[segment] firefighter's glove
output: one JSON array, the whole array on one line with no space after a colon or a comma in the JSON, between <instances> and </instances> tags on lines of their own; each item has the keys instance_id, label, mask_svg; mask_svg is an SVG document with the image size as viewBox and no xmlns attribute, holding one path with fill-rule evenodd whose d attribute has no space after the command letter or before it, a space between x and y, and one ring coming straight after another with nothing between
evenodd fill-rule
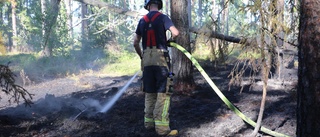
<instances>
[{"instance_id":1,"label":"firefighter's glove","mask_svg":"<svg viewBox=\"0 0 320 137\"><path fill-rule=\"evenodd\" d=\"M170 42L172 42L176 43L175 39L172 38L172 37L168 40L167 41L167 45L168 47L172 47L170 44Z\"/></svg>"}]
</instances>

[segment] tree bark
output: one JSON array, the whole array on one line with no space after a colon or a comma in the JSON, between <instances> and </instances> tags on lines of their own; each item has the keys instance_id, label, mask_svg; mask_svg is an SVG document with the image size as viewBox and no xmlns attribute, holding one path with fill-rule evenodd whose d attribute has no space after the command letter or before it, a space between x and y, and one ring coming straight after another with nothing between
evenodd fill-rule
<instances>
[{"instance_id":1,"label":"tree bark","mask_svg":"<svg viewBox=\"0 0 320 137\"><path fill-rule=\"evenodd\" d=\"M228 3L225 2L225 0L221 0L220 2L220 6L222 10L221 13L221 15L219 15L218 24L216 27L217 27L218 32L223 34L228 35L228 21L227 17L228 11ZM220 38L217 42L218 49L219 53L219 61L220 63L224 63L226 59L226 54L228 51L228 49L227 42L221 39Z\"/></svg>"},{"instance_id":2,"label":"tree bark","mask_svg":"<svg viewBox=\"0 0 320 137\"><path fill-rule=\"evenodd\" d=\"M88 27L88 20L86 18L88 14L88 9L87 4L81 4L81 17L82 19L81 24L81 28L82 46L83 51L87 51L89 46L87 43L86 45L86 43L88 39L89 34Z\"/></svg>"},{"instance_id":3,"label":"tree bark","mask_svg":"<svg viewBox=\"0 0 320 137\"><path fill-rule=\"evenodd\" d=\"M41 7L42 19L43 17L42 21L43 19L42 26L42 38L41 47L44 48L45 46L45 38L46 30L45 28L46 24L45 19L46 21L46 16L47 4L47 0L41 0Z\"/></svg>"},{"instance_id":4,"label":"tree bark","mask_svg":"<svg viewBox=\"0 0 320 137\"><path fill-rule=\"evenodd\" d=\"M44 15L43 29L43 33L42 48L43 46L42 56L52 56L52 52L53 46L52 44L48 44L49 42L51 32L52 34L52 29L57 20L59 8L59 5L61 0L50 0L50 4L48 4L52 7L48 8L47 5L46 0L41 0L42 12Z\"/></svg>"},{"instance_id":5,"label":"tree bark","mask_svg":"<svg viewBox=\"0 0 320 137\"><path fill-rule=\"evenodd\" d=\"M271 78L276 78L280 79L281 73L282 61L282 57L284 56L280 56L280 49L283 45L283 36L282 37L283 30L281 24L279 24L279 22L283 22L283 18L284 2L283 0L272 0L271 5L269 11L272 12L272 16L270 16L269 20L277 20L275 21L270 21L270 30L272 35L273 33L272 47L270 47L270 61L269 63Z\"/></svg>"},{"instance_id":6,"label":"tree bark","mask_svg":"<svg viewBox=\"0 0 320 137\"><path fill-rule=\"evenodd\" d=\"M198 26L202 26L203 22L202 24L202 19L203 15L202 17L203 10L202 9L203 5L202 0L198 0L198 7L197 18Z\"/></svg>"},{"instance_id":7,"label":"tree bark","mask_svg":"<svg viewBox=\"0 0 320 137\"><path fill-rule=\"evenodd\" d=\"M191 27L190 30L190 32L197 34L199 34L207 36L213 38L224 40L230 42L243 44L247 41L249 41L245 38L239 38L235 37L222 34L215 31L207 30L202 30L198 28Z\"/></svg>"},{"instance_id":8,"label":"tree bark","mask_svg":"<svg viewBox=\"0 0 320 137\"><path fill-rule=\"evenodd\" d=\"M320 136L320 129L319 131L320 123L320 85L320 23L320 4L319 0L301 0L300 16L299 37L299 43L298 50L299 58L298 79L297 112L297 137L315 137Z\"/></svg>"},{"instance_id":9,"label":"tree bark","mask_svg":"<svg viewBox=\"0 0 320 137\"><path fill-rule=\"evenodd\" d=\"M64 0L65 4L65 6L67 14L67 21L68 19L67 23L68 27L68 31L69 37L73 39L73 26L72 28L73 23L71 9L71 0Z\"/></svg>"},{"instance_id":10,"label":"tree bark","mask_svg":"<svg viewBox=\"0 0 320 137\"><path fill-rule=\"evenodd\" d=\"M189 26L192 26L192 17L191 19L192 15L191 11L192 7L191 8L192 4L191 6L191 0L187 0L187 6L188 4L187 8L188 18L188 22Z\"/></svg>"},{"instance_id":11,"label":"tree bark","mask_svg":"<svg viewBox=\"0 0 320 137\"><path fill-rule=\"evenodd\" d=\"M283 38L284 40L284 31L282 26L280 25L276 27L280 30L276 33L275 40L276 38L277 48L276 46L277 54L277 61L276 74L278 75L278 79L281 80L281 76L282 70L284 66L283 65L283 53L281 53L280 49L283 47L284 43ZM277 14L278 12L277 20L281 22L284 22L284 10L285 6L284 4L284 0L278 0L277 3Z\"/></svg>"},{"instance_id":12,"label":"tree bark","mask_svg":"<svg viewBox=\"0 0 320 137\"><path fill-rule=\"evenodd\" d=\"M268 65L269 62L271 62L264 59L268 57L267 56L271 57L267 54L270 54L267 49L267 51L266 52L264 47L268 46L266 45L268 44L264 44L266 40L264 39L265 37L265 35L263 31L260 31L261 35L261 44L262 42L260 49L261 58L264 58L261 63L262 63L262 74L263 88L263 92L261 101L260 108L257 121L253 132L252 133L251 137L256 137L262 125L262 123L265 107L267 92L268 78L270 70L270 68ZM263 8L261 3L263 2L259 1L260 5L259 6L259 12L261 16L263 13ZM261 26L265 26L266 22L267 22L265 18L266 17L261 17Z\"/></svg>"},{"instance_id":13,"label":"tree bark","mask_svg":"<svg viewBox=\"0 0 320 137\"><path fill-rule=\"evenodd\" d=\"M188 94L195 88L195 84L193 76L193 71L192 62L182 53L176 49L173 49L172 52L173 60L172 58L173 70L176 75L175 78L176 82L175 83L175 89L176 91L184 94ZM188 17L187 6L188 8L188 0L172 0L171 3L171 14L172 20L175 25L180 32L180 33L177 39L177 42L190 52L191 50L190 41Z\"/></svg>"},{"instance_id":14,"label":"tree bark","mask_svg":"<svg viewBox=\"0 0 320 137\"><path fill-rule=\"evenodd\" d=\"M86 17L88 14L88 9L86 4L81 4L81 19L82 17L81 25L81 29L82 39L87 40L88 30L88 20L87 22Z\"/></svg>"},{"instance_id":15,"label":"tree bark","mask_svg":"<svg viewBox=\"0 0 320 137\"><path fill-rule=\"evenodd\" d=\"M16 8L17 4L16 0L10 0L11 6L11 11L12 27L12 50L16 51L18 50L17 47L17 30L16 15Z\"/></svg>"},{"instance_id":16,"label":"tree bark","mask_svg":"<svg viewBox=\"0 0 320 137\"><path fill-rule=\"evenodd\" d=\"M169 14L169 5L170 7L169 2L170 4L169 0L165 0L166 10L165 8L166 14Z\"/></svg>"},{"instance_id":17,"label":"tree bark","mask_svg":"<svg viewBox=\"0 0 320 137\"><path fill-rule=\"evenodd\" d=\"M6 32L8 36L8 43L9 51L13 50L12 49L13 41L13 34L14 33L10 32L12 25L10 26L8 25L7 27L9 28L5 28L6 30ZM8 24L12 24L12 20L10 14L11 16L11 8L13 8L9 5L6 5L8 9L5 14L7 15L5 15L8 22Z\"/></svg>"},{"instance_id":18,"label":"tree bark","mask_svg":"<svg viewBox=\"0 0 320 137\"><path fill-rule=\"evenodd\" d=\"M1 16L0 20L0 24L3 24L4 20L3 22L3 18L4 14L3 16L3 10L0 10L0 18Z\"/></svg>"}]
</instances>

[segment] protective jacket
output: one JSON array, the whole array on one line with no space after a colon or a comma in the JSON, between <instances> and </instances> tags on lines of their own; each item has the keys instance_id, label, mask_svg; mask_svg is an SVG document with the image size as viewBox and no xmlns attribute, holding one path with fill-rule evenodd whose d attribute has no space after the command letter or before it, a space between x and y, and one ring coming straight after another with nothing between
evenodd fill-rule
<instances>
[{"instance_id":1,"label":"protective jacket","mask_svg":"<svg viewBox=\"0 0 320 137\"><path fill-rule=\"evenodd\" d=\"M169 73L170 61L170 57L166 45L167 41L166 36L166 32L173 24L171 20L165 15L157 11L151 11L140 20L138 27L136 31L137 34L142 36L143 58L143 77L144 75L143 82L143 91L149 93L163 93L167 92L167 88L168 84L167 77Z\"/></svg>"}]
</instances>

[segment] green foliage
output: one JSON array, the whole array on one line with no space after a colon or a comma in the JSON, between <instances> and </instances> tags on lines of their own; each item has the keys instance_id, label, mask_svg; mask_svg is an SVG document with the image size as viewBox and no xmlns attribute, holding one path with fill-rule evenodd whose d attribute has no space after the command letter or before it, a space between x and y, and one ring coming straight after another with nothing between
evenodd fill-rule
<instances>
[{"instance_id":1,"label":"green foliage","mask_svg":"<svg viewBox=\"0 0 320 137\"><path fill-rule=\"evenodd\" d=\"M43 32L42 27L45 18L41 12L41 2L34 0L17 0L17 23L18 35L16 38L19 46L27 48L31 54L19 55L22 56L33 56L33 60L27 58L23 61L12 59L8 59L20 62L23 68L34 60L39 60L40 64L51 68L60 63L66 66L70 64L76 66L74 70L70 70L68 67L60 72L55 72L64 75L68 73L74 73L79 69L88 69L87 65L93 62L101 68L108 68L106 67L100 67L105 63L114 65L113 63L121 63L129 61L123 58L127 56L132 57L129 52L133 52L132 43L132 37L134 33L136 25L140 17L136 18L122 15L111 12L103 8L99 8L92 6L88 6L88 32L85 33L87 37L83 38L80 32L75 30L73 39L68 35L69 29L67 25L68 18L63 0L60 3L60 9L58 17L51 31L48 43L53 49L53 58L41 58L36 55L44 49L41 46ZM255 2L251 1L231 0L223 3L219 0L212 1L207 0L203 1L201 7L198 0L192 2L191 8L192 20L191 25L197 27L203 27L215 31L224 30L223 34L239 37L247 37L256 36L262 27L259 19L261 16L258 12L260 4L266 4L268 8L268 3L260 0ZM0 29L3 34L4 41L11 37L12 26L10 23L10 3L5 3L0 2L3 17L0 23ZM121 8L135 8L139 7L143 10L142 6L144 2L143 0L134 1L135 5L129 5L128 1L108 0L102 0L110 4L115 5ZM208 59L212 56L207 49L207 45L200 44L194 49L201 49L194 52L197 58ZM232 52L230 56L239 55L239 58L246 58L251 56L258 58L259 54L252 52L240 52L239 49ZM228 6L228 24L223 22L222 13ZM78 9L73 9L73 17L81 15L80 4ZM77 25L75 29L80 30L81 25ZM74 62L75 63L64 63L63 60ZM118 52L124 52L122 56L118 55ZM2 42L8 46L9 41ZM109 50L109 54L104 52L105 49ZM74 1L73 4L76 5L80 3ZM83 62L76 61L77 59L84 60ZM264 13L268 12L265 9ZM73 25L78 22L75 21ZM197 15L201 12L201 15ZM113 68L117 68L115 65Z\"/></svg>"},{"instance_id":2,"label":"green foliage","mask_svg":"<svg viewBox=\"0 0 320 137\"><path fill-rule=\"evenodd\" d=\"M141 69L141 61L137 54L128 52L121 52L123 53L115 54L109 54L109 56L107 60L108 62L105 67L101 70L101 72L106 74L116 76L127 75L131 75Z\"/></svg>"},{"instance_id":3,"label":"green foliage","mask_svg":"<svg viewBox=\"0 0 320 137\"><path fill-rule=\"evenodd\" d=\"M192 53L193 57L194 57L198 60L209 60L211 55L210 49L209 46L208 46L204 44L198 44L196 50L195 49Z\"/></svg>"},{"instance_id":4,"label":"green foliage","mask_svg":"<svg viewBox=\"0 0 320 137\"><path fill-rule=\"evenodd\" d=\"M17 71L29 66L31 62L36 62L36 55L34 54L18 54L16 55L9 55L1 56L0 60L0 64L9 64L9 66L12 66L13 71Z\"/></svg>"},{"instance_id":5,"label":"green foliage","mask_svg":"<svg viewBox=\"0 0 320 137\"><path fill-rule=\"evenodd\" d=\"M67 19L66 9L64 8L60 8L60 11L57 20L58 20L54 26L53 28L54 32L55 33L52 33L50 38L49 41L49 45L51 45L54 47L53 50L53 54L58 56L63 55L64 55L69 52L68 50L73 46L73 42L69 35L68 31Z\"/></svg>"},{"instance_id":6,"label":"green foliage","mask_svg":"<svg viewBox=\"0 0 320 137\"><path fill-rule=\"evenodd\" d=\"M129 75L133 74L140 69L140 60L136 54L124 51L123 52L115 53L109 52L107 53L103 50L94 49L87 52L83 52L82 50L73 50L67 55L63 56L41 57L36 54L22 54L1 56L0 60L0 64L6 64L10 61L9 65L14 73L18 73L23 69L32 81L37 81L43 78L51 78L64 77L73 74L78 74L85 70L92 70L111 75L116 76L125 75Z\"/></svg>"},{"instance_id":7,"label":"green foliage","mask_svg":"<svg viewBox=\"0 0 320 137\"><path fill-rule=\"evenodd\" d=\"M17 39L17 43L20 48L24 48L24 49L29 51L39 52L41 49L40 44L41 46L42 30L42 16L41 9L39 2L29 1L30 7L23 8L17 9L17 15L19 19L19 24L17 24L18 34ZM19 1L20 4L23 1Z\"/></svg>"},{"instance_id":8,"label":"green foliage","mask_svg":"<svg viewBox=\"0 0 320 137\"><path fill-rule=\"evenodd\" d=\"M234 58L235 58L239 60L246 60L253 59L257 59L261 58L261 54L256 51L252 50L248 49L250 50L244 50L240 47L236 47L230 54L231 57Z\"/></svg>"}]
</instances>

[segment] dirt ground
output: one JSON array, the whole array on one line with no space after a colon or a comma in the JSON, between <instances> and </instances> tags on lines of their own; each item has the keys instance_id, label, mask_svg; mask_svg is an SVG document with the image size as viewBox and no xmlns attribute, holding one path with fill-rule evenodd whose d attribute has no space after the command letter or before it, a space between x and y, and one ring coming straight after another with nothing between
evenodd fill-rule
<instances>
[{"instance_id":1,"label":"dirt ground","mask_svg":"<svg viewBox=\"0 0 320 137\"><path fill-rule=\"evenodd\" d=\"M132 76L112 77L87 74L74 77L58 79L47 81L37 84L26 86L27 90L35 95L33 99L34 103L31 107L8 105L5 97L1 92L0 129L0 136L7 137L27 137L31 136L36 137L75 137L79 136L88 137L153 137L158 135L153 131L145 131L143 124L144 94L140 90L140 76L136 77L133 82L125 92L113 106L105 113L98 112L102 106L112 99L113 95L120 91ZM180 137L246 137L252 132L254 128L247 124L225 105L206 82L199 72L195 70L194 77L197 84L197 89L189 96L185 96L173 94L172 98L170 116L172 129L178 129ZM297 82L297 68L291 68L284 71L282 80L270 80L268 89L266 106L263 121L263 126L274 131L291 136L295 136L296 124L296 105L295 86ZM233 66L221 66L214 69L209 66L205 66L204 69L219 88L229 100L247 116L255 121L259 112L262 90L262 84L258 81L250 86L246 85L240 93L241 87L234 86L229 89L228 83L230 79L227 77L232 67ZM260 132L258 136L270 136Z\"/></svg>"}]
</instances>

